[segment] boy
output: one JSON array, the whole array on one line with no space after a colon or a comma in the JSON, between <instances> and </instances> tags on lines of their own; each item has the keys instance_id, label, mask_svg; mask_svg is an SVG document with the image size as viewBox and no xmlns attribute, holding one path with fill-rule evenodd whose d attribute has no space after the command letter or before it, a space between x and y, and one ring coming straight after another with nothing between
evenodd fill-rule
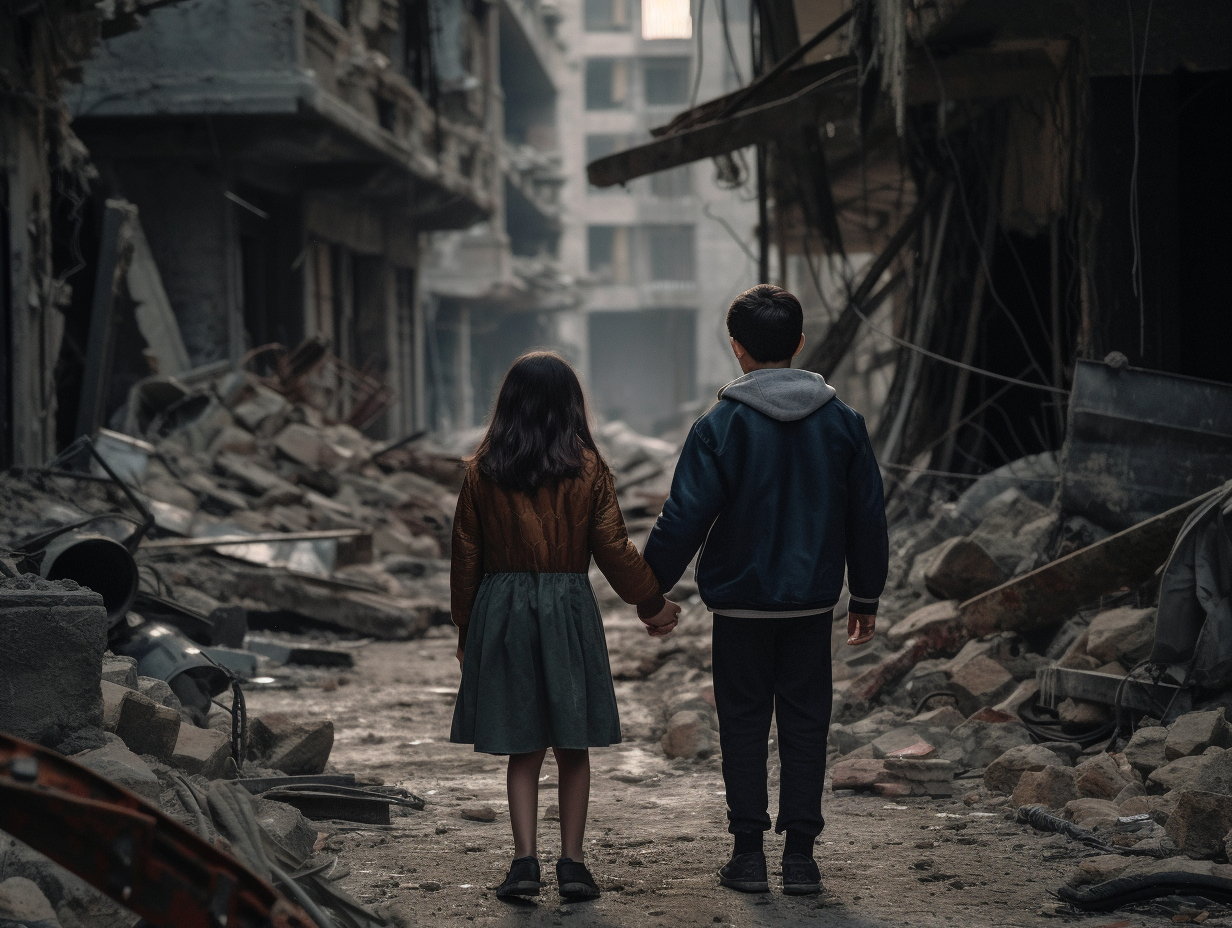
<instances>
[{"instance_id":1,"label":"boy","mask_svg":"<svg viewBox=\"0 0 1232 928\"><path fill-rule=\"evenodd\" d=\"M719 391L719 402L695 423L683 447L669 497L643 552L664 592L675 586L697 550L702 547L696 573L700 595L713 615L713 676L729 822L735 843L731 860L718 872L721 885L747 892L769 891L762 835L769 829L766 764L771 716L777 714L781 778L776 833L786 832L783 862L783 892L815 895L822 887L812 847L823 826L821 802L832 700L830 639L834 606L840 597L846 565L850 594L848 644L871 641L879 599L887 574L888 542L881 477L862 417L837 399L821 375L789 367L804 345L802 308L796 297L781 288L762 284L744 292L732 303L726 318L731 344L744 375Z\"/></svg>"}]
</instances>

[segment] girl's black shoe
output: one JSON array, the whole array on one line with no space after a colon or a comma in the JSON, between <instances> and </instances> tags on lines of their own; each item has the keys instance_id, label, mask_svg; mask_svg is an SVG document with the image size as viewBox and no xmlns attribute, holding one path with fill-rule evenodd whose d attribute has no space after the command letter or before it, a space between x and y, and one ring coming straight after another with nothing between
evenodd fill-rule
<instances>
[{"instance_id":1,"label":"girl's black shoe","mask_svg":"<svg viewBox=\"0 0 1232 928\"><path fill-rule=\"evenodd\" d=\"M726 887L749 893L760 893L769 891L766 859L763 851L756 851L732 855L731 859L718 873L720 884Z\"/></svg>"},{"instance_id":2,"label":"girl's black shoe","mask_svg":"<svg viewBox=\"0 0 1232 928\"><path fill-rule=\"evenodd\" d=\"M587 868L580 862L567 858L561 858L556 865L559 895L569 901L584 901L598 898L602 893Z\"/></svg>"},{"instance_id":3,"label":"girl's black shoe","mask_svg":"<svg viewBox=\"0 0 1232 928\"><path fill-rule=\"evenodd\" d=\"M539 895L541 888L541 874L539 861L533 856L514 859L503 883L498 889L496 894L498 899Z\"/></svg>"},{"instance_id":4,"label":"girl's black shoe","mask_svg":"<svg viewBox=\"0 0 1232 928\"><path fill-rule=\"evenodd\" d=\"M812 857L802 854L788 854L783 857L783 893L789 895L814 895L821 892L821 880L818 866Z\"/></svg>"}]
</instances>

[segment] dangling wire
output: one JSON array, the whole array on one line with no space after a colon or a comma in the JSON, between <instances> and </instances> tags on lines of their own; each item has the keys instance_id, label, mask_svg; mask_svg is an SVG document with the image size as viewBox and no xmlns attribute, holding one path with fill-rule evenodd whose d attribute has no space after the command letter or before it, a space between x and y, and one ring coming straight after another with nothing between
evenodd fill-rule
<instances>
[{"instance_id":1,"label":"dangling wire","mask_svg":"<svg viewBox=\"0 0 1232 928\"><path fill-rule=\"evenodd\" d=\"M1145 303L1143 286L1138 181L1140 146L1140 104L1153 0L1148 0L1142 43L1141 60L1139 64L1135 45L1132 0L1126 0L1128 10L1131 59L1131 82L1133 153L1130 184L1129 213L1133 258L1131 277L1133 291L1139 302L1140 355L1145 355Z\"/></svg>"},{"instance_id":2,"label":"dangling wire","mask_svg":"<svg viewBox=\"0 0 1232 928\"><path fill-rule=\"evenodd\" d=\"M698 0L698 15L694 28L696 32L696 42L697 60L696 71L690 99L690 109L696 106L700 85L703 66L703 55L704 51L703 32L705 0Z\"/></svg>"}]
</instances>

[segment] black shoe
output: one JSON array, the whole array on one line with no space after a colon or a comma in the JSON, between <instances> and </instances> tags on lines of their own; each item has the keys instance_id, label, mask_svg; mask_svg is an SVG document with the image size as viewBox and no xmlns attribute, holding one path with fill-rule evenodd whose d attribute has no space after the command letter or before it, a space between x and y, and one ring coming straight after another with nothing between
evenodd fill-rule
<instances>
[{"instance_id":1,"label":"black shoe","mask_svg":"<svg viewBox=\"0 0 1232 928\"><path fill-rule=\"evenodd\" d=\"M601 895L601 891L585 865L570 858L560 858L556 865L559 895L564 899L576 902L596 899Z\"/></svg>"},{"instance_id":2,"label":"black shoe","mask_svg":"<svg viewBox=\"0 0 1232 928\"><path fill-rule=\"evenodd\" d=\"M720 885L748 893L760 893L769 891L766 859L763 851L756 851L742 854L734 854L731 859L718 873Z\"/></svg>"},{"instance_id":3,"label":"black shoe","mask_svg":"<svg viewBox=\"0 0 1232 928\"><path fill-rule=\"evenodd\" d=\"M791 854L784 856L782 864L783 880L783 893L787 895L814 895L821 892L821 880L818 866L813 858L802 854Z\"/></svg>"},{"instance_id":4,"label":"black shoe","mask_svg":"<svg viewBox=\"0 0 1232 928\"><path fill-rule=\"evenodd\" d=\"M498 899L532 896L538 895L541 890L541 876L539 860L533 856L514 859L503 883L497 890L496 894Z\"/></svg>"}]
</instances>

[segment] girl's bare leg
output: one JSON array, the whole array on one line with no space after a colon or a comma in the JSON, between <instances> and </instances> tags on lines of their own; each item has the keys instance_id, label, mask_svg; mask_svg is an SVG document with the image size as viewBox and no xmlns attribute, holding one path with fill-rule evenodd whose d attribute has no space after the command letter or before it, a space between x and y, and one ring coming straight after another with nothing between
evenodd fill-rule
<instances>
[{"instance_id":1,"label":"girl's bare leg","mask_svg":"<svg viewBox=\"0 0 1232 928\"><path fill-rule=\"evenodd\" d=\"M561 749L553 748L559 775L559 804L562 850L562 856L581 863L583 859L583 844L588 808L590 781L590 766L588 749Z\"/></svg>"},{"instance_id":2,"label":"girl's bare leg","mask_svg":"<svg viewBox=\"0 0 1232 928\"><path fill-rule=\"evenodd\" d=\"M508 756L507 791L511 822L514 838L514 857L519 858L536 855L538 780L542 764L546 754L545 750Z\"/></svg>"}]
</instances>

